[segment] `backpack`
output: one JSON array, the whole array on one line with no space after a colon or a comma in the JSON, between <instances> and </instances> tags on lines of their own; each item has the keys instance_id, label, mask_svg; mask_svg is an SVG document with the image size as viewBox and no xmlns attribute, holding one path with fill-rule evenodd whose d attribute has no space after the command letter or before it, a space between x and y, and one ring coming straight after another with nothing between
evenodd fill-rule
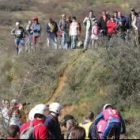
<instances>
[{"instance_id":1,"label":"backpack","mask_svg":"<svg viewBox=\"0 0 140 140\"><path fill-rule=\"evenodd\" d=\"M34 136L34 129L38 126L42 125L42 123L39 124L35 126L33 126L32 122L31 122L29 127L22 132L21 132L19 140L20 139L35 139Z\"/></svg>"}]
</instances>

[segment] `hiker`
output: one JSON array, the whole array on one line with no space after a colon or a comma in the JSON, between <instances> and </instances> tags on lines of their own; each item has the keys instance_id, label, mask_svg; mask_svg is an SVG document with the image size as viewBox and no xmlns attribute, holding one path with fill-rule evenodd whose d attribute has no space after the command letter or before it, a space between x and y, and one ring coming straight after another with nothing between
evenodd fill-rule
<instances>
[{"instance_id":1,"label":"hiker","mask_svg":"<svg viewBox=\"0 0 140 140\"><path fill-rule=\"evenodd\" d=\"M99 31L100 33L99 29L98 22L94 22L96 23L93 23L92 30L91 41L92 39L92 47L95 48L97 47L97 42L99 38Z\"/></svg>"},{"instance_id":2,"label":"hiker","mask_svg":"<svg viewBox=\"0 0 140 140\"><path fill-rule=\"evenodd\" d=\"M74 127L76 128L72 129L68 139L82 139L80 140L85 139L86 136L85 129L81 127Z\"/></svg>"},{"instance_id":3,"label":"hiker","mask_svg":"<svg viewBox=\"0 0 140 140\"><path fill-rule=\"evenodd\" d=\"M117 22L114 20L114 16L111 16L110 20L107 22L107 28L108 38L109 40L112 36L113 35L116 33Z\"/></svg>"},{"instance_id":4,"label":"hiker","mask_svg":"<svg viewBox=\"0 0 140 140\"><path fill-rule=\"evenodd\" d=\"M57 23L54 21L53 20L51 17L49 20L49 22L46 27L47 37L47 47L50 48L51 46L52 44L55 50L56 48L57 50L58 46L57 36L58 28Z\"/></svg>"},{"instance_id":5,"label":"hiker","mask_svg":"<svg viewBox=\"0 0 140 140\"><path fill-rule=\"evenodd\" d=\"M27 39L26 46L27 48L25 49L29 50L30 53L31 51L32 47L31 49L32 45L32 42L33 38L32 40L33 32L31 28L32 26L32 21L30 20L29 19L28 24L26 27L26 32L28 40Z\"/></svg>"},{"instance_id":6,"label":"hiker","mask_svg":"<svg viewBox=\"0 0 140 140\"><path fill-rule=\"evenodd\" d=\"M92 10L88 13L90 14L85 18L83 22L86 27L86 32L84 45L84 49L88 49L89 48L91 44L91 40L92 28L93 23L97 20L96 19Z\"/></svg>"},{"instance_id":7,"label":"hiker","mask_svg":"<svg viewBox=\"0 0 140 140\"><path fill-rule=\"evenodd\" d=\"M61 45L62 49L68 49L68 47L67 40L69 36L69 24L66 19L66 15L64 14L63 13L62 18L59 23L59 30L61 34L62 38L61 41Z\"/></svg>"},{"instance_id":8,"label":"hiker","mask_svg":"<svg viewBox=\"0 0 140 140\"><path fill-rule=\"evenodd\" d=\"M61 114L61 105L59 103L55 102L51 104L50 104L49 108L50 114L46 119L45 124L48 128L49 130L49 139L61 139L62 137L60 125L58 119Z\"/></svg>"},{"instance_id":9,"label":"hiker","mask_svg":"<svg viewBox=\"0 0 140 140\"><path fill-rule=\"evenodd\" d=\"M100 139L102 139L103 134L105 130L107 123L107 121L103 119L102 119L98 122L97 127L97 128L99 135Z\"/></svg>"},{"instance_id":10,"label":"hiker","mask_svg":"<svg viewBox=\"0 0 140 140\"><path fill-rule=\"evenodd\" d=\"M66 128L66 133L64 135L64 139L68 139L72 129L74 129L77 125L78 127L78 124L76 120L73 116L68 114L68 115L65 116L63 120L62 125L63 126Z\"/></svg>"},{"instance_id":11,"label":"hiker","mask_svg":"<svg viewBox=\"0 0 140 140\"><path fill-rule=\"evenodd\" d=\"M107 23L109 19L109 17L106 11L104 11L106 10L102 11L102 15L99 20L98 24L100 29L100 31L103 37L106 37L107 35Z\"/></svg>"},{"instance_id":12,"label":"hiker","mask_svg":"<svg viewBox=\"0 0 140 140\"><path fill-rule=\"evenodd\" d=\"M34 119L31 121L29 121L21 126L20 129L20 139L48 139L48 130L47 126L44 125L45 120L48 114L48 110L46 106L47 105L42 104L38 104L40 105L36 105L34 108L34 111L33 116L34 114ZM33 127L34 129L33 128L33 133L29 138L28 133ZM28 132L27 130L28 128Z\"/></svg>"},{"instance_id":13,"label":"hiker","mask_svg":"<svg viewBox=\"0 0 140 140\"><path fill-rule=\"evenodd\" d=\"M89 129L94 120L94 113L90 111L86 113L88 114L85 115L85 121L84 121L78 125L84 128L86 133L86 139L89 139Z\"/></svg>"},{"instance_id":14,"label":"hiker","mask_svg":"<svg viewBox=\"0 0 140 140\"><path fill-rule=\"evenodd\" d=\"M107 125L103 134L102 139L108 139L106 138L110 135L109 134L114 127L115 127L115 139L120 139L121 131L121 127L122 129L122 133L125 134L126 130L124 121L120 114L120 112L111 105L110 104L106 104L103 108L103 110L100 115L98 115L95 121L96 126L102 118L103 119L106 121L107 121Z\"/></svg>"},{"instance_id":15,"label":"hiker","mask_svg":"<svg viewBox=\"0 0 140 140\"><path fill-rule=\"evenodd\" d=\"M15 139L19 139L20 131L19 126L15 125L10 125L8 129L9 135L7 138L8 140Z\"/></svg>"},{"instance_id":16,"label":"hiker","mask_svg":"<svg viewBox=\"0 0 140 140\"><path fill-rule=\"evenodd\" d=\"M32 19L33 23L31 27L31 29L33 33L33 48L35 52L37 48L36 44L37 45L38 42L40 46L41 36L41 24L39 22L38 17L35 17Z\"/></svg>"},{"instance_id":17,"label":"hiker","mask_svg":"<svg viewBox=\"0 0 140 140\"><path fill-rule=\"evenodd\" d=\"M25 50L25 30L24 29L19 22L16 22L15 27L16 28L12 29L11 34L15 36L15 43L16 53L19 54L21 50L20 51L19 46L20 44L23 48L21 49Z\"/></svg>"},{"instance_id":18,"label":"hiker","mask_svg":"<svg viewBox=\"0 0 140 140\"><path fill-rule=\"evenodd\" d=\"M79 33L80 35L79 30L79 23L77 21L76 17L72 17L72 23L70 25L70 29L69 34L71 38L71 49L76 49L78 38Z\"/></svg>"}]
</instances>

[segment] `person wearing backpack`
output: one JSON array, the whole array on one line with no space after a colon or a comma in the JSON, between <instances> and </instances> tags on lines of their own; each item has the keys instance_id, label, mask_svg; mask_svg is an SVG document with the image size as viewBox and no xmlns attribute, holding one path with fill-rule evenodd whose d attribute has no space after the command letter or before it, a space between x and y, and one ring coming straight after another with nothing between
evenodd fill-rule
<instances>
[{"instance_id":1,"label":"person wearing backpack","mask_svg":"<svg viewBox=\"0 0 140 140\"><path fill-rule=\"evenodd\" d=\"M126 129L124 120L123 119L120 114L120 112L111 105L110 104L106 104L103 108L103 112L102 110L101 114L98 115L94 123L95 123L96 126L100 121L102 119L103 119L108 122L107 123L104 133L103 131L102 139L107 139L108 136L112 129L115 128L115 139L120 139L121 132L123 134L127 133L126 132Z\"/></svg>"},{"instance_id":2,"label":"person wearing backpack","mask_svg":"<svg viewBox=\"0 0 140 140\"><path fill-rule=\"evenodd\" d=\"M94 120L94 113L90 111L86 113L88 114L85 115L85 121L84 121L78 125L84 128L86 132L86 139L89 139L89 129Z\"/></svg>"},{"instance_id":3,"label":"person wearing backpack","mask_svg":"<svg viewBox=\"0 0 140 140\"><path fill-rule=\"evenodd\" d=\"M49 108L50 114L46 119L45 124L48 128L49 130L49 139L62 139L62 135L60 125L58 119L59 115L60 117L61 111L61 105L59 103L55 102L51 104L50 104Z\"/></svg>"},{"instance_id":4,"label":"person wearing backpack","mask_svg":"<svg viewBox=\"0 0 140 140\"><path fill-rule=\"evenodd\" d=\"M45 125L44 124L46 117L48 113L48 111L47 106L43 104L38 104L40 105L35 106L32 112L34 116L34 117L33 121L29 121L20 127L20 139L48 139L48 127Z\"/></svg>"}]
</instances>

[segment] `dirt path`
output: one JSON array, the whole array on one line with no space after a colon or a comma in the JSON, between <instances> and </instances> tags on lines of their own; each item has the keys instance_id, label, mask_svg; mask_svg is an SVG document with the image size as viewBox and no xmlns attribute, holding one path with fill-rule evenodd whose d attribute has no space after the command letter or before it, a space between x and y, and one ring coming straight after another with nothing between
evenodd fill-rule
<instances>
[{"instance_id":1,"label":"dirt path","mask_svg":"<svg viewBox=\"0 0 140 140\"><path fill-rule=\"evenodd\" d=\"M68 64L63 73L63 74L60 75L59 80L58 86L56 90L54 92L51 97L47 102L47 104L49 104L55 101L57 98L58 97L60 96L61 92L65 86L65 83L67 79L67 75L71 70L73 66L79 58L81 55L85 53L85 51L80 51L77 56L73 61L72 63Z\"/></svg>"}]
</instances>

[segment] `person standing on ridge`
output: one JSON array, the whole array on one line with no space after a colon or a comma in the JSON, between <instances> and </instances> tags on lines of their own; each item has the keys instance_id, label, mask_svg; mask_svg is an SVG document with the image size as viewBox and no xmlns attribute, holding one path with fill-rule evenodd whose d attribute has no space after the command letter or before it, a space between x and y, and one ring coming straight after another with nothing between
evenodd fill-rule
<instances>
[{"instance_id":1,"label":"person standing on ridge","mask_svg":"<svg viewBox=\"0 0 140 140\"><path fill-rule=\"evenodd\" d=\"M85 18L83 22L86 27L86 32L84 45L84 49L88 49L90 47L91 43L92 28L93 23L96 21L97 21L92 10L90 12L89 10L89 15Z\"/></svg>"},{"instance_id":2,"label":"person standing on ridge","mask_svg":"<svg viewBox=\"0 0 140 140\"><path fill-rule=\"evenodd\" d=\"M11 34L15 36L15 45L16 53L19 54L20 52L19 46L21 45L25 51L25 30L24 29L19 22L16 22L15 27L16 28L12 29Z\"/></svg>"}]
</instances>

